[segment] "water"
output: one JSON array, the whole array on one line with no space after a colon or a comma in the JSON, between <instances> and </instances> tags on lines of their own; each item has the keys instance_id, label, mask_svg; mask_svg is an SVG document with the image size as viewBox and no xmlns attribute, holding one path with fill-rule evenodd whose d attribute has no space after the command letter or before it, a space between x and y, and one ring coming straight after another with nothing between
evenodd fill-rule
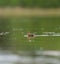
<instances>
[{"instance_id":1,"label":"water","mask_svg":"<svg viewBox=\"0 0 60 64\"><path fill-rule=\"evenodd\" d=\"M26 51L25 54L26 55L14 54L10 51L0 51L0 64L60 64L60 51L44 51L42 52L38 51L36 52L36 56L31 56L29 53L28 55ZM19 50L19 52L20 52L20 51Z\"/></svg>"}]
</instances>

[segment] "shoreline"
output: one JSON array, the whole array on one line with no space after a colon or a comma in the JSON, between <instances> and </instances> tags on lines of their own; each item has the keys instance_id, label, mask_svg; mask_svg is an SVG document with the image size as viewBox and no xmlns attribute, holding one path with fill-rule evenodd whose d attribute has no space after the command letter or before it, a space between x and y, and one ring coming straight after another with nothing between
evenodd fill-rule
<instances>
[{"instance_id":1,"label":"shoreline","mask_svg":"<svg viewBox=\"0 0 60 64\"><path fill-rule=\"evenodd\" d=\"M53 9L53 8L48 9L36 8L18 8L20 7L13 8L7 7L5 8L0 8L0 16L5 16L3 17L8 16L6 17L10 16L14 16L12 17L17 16L42 16L46 17L51 16L60 16L60 8Z\"/></svg>"}]
</instances>

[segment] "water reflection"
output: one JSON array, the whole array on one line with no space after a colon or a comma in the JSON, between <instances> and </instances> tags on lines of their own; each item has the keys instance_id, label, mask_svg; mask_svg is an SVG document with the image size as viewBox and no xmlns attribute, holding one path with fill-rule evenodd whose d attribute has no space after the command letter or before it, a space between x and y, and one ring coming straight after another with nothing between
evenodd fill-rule
<instances>
[{"instance_id":1,"label":"water reflection","mask_svg":"<svg viewBox=\"0 0 60 64\"><path fill-rule=\"evenodd\" d=\"M59 57L58 52L60 54L60 51L44 51L43 50L42 55L37 55L37 54L34 56L29 55L31 54L25 55L20 55L20 52L19 54L15 54L10 51L0 51L0 64L60 64L60 56ZM40 52L38 54L42 52L37 51ZM25 54L27 54L26 51ZM54 55L51 54L55 53L54 54Z\"/></svg>"}]
</instances>

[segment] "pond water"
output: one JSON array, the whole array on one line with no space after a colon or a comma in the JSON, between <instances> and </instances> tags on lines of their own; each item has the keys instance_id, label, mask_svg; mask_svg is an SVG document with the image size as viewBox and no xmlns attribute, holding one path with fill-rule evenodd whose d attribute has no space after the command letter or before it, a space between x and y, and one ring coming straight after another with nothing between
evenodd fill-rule
<instances>
[{"instance_id":1,"label":"pond water","mask_svg":"<svg viewBox=\"0 0 60 64\"><path fill-rule=\"evenodd\" d=\"M25 52L25 55L15 54L14 54L10 51L0 51L0 64L60 64L60 51L46 51L40 52L42 51L37 51L35 56L32 56L28 54L28 56L27 54L26 56L27 52ZM20 51L19 50L19 52L20 52Z\"/></svg>"}]
</instances>

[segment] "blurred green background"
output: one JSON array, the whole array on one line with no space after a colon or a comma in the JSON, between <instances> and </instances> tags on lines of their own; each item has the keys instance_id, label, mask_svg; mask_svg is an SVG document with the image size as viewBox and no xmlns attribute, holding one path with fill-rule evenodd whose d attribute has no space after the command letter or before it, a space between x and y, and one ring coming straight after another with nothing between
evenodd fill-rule
<instances>
[{"instance_id":1,"label":"blurred green background","mask_svg":"<svg viewBox=\"0 0 60 64\"><path fill-rule=\"evenodd\" d=\"M0 6L2 7L9 6L16 7L14 6L27 7L33 7L46 8L59 8L60 6L60 0L0 0Z\"/></svg>"}]
</instances>

